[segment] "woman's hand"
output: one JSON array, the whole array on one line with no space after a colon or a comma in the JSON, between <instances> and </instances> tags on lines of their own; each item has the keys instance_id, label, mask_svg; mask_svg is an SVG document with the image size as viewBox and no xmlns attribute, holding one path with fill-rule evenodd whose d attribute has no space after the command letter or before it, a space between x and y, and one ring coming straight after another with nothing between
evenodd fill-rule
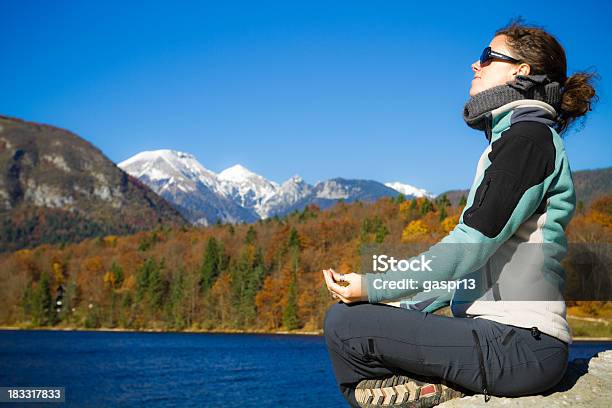
<instances>
[{"instance_id":1,"label":"woman's hand","mask_svg":"<svg viewBox=\"0 0 612 408\"><path fill-rule=\"evenodd\" d=\"M362 282L363 276L355 273L341 274L331 269L323 270L323 273L327 287L334 297L338 298L345 303L349 303L368 300L367 293L363 293L363 287ZM342 286L337 282L346 282L347 286Z\"/></svg>"}]
</instances>

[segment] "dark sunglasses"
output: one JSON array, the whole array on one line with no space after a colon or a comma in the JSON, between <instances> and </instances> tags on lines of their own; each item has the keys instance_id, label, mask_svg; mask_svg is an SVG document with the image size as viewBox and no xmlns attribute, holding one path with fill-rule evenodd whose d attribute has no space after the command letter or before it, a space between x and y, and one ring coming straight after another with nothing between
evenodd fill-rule
<instances>
[{"instance_id":1,"label":"dark sunglasses","mask_svg":"<svg viewBox=\"0 0 612 408\"><path fill-rule=\"evenodd\" d=\"M506 55L497 52L492 50L490 46L484 49L480 57L480 66L487 64L490 60L496 59L510 62L515 63L520 63L521 61Z\"/></svg>"}]
</instances>

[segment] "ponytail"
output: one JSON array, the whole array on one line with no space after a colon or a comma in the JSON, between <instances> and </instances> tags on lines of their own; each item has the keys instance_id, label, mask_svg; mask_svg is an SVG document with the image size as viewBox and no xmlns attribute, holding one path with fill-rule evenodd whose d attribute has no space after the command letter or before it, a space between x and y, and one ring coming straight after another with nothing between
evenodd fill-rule
<instances>
[{"instance_id":1,"label":"ponytail","mask_svg":"<svg viewBox=\"0 0 612 408\"><path fill-rule=\"evenodd\" d=\"M562 133L565 131L573 124L575 120L585 115L592 110L592 104L598 100L593 83L598 77L597 73L593 72L577 72L566 79L562 87L561 104L558 114L557 125L557 132Z\"/></svg>"}]
</instances>

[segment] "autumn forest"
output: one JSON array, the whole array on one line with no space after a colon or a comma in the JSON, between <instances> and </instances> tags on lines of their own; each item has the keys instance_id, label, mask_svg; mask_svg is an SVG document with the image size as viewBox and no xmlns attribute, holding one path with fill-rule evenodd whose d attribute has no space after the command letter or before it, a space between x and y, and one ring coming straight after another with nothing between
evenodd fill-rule
<instances>
[{"instance_id":1,"label":"autumn forest","mask_svg":"<svg viewBox=\"0 0 612 408\"><path fill-rule=\"evenodd\" d=\"M7 326L34 327L110 328L140 330L299 331L320 332L326 308L334 302L324 285L321 270L332 267L343 273L359 270L361 245L373 243L435 243L454 228L465 205L465 197L455 206L444 195L434 200L423 198L407 200L401 195L395 198L383 198L373 203L340 201L325 212L312 205L281 218L274 217L251 224L219 224L202 228L190 227L160 228L127 236L109 235L72 244L45 245L0 255L0 324ZM579 205L568 230L568 242L609 242L612 235L612 194L595 200L587 206Z\"/></svg>"}]
</instances>

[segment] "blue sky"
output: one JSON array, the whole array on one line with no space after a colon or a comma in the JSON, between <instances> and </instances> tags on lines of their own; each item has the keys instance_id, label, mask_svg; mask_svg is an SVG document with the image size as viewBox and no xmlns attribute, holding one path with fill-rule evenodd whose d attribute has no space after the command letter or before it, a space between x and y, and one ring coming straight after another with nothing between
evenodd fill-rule
<instances>
[{"instance_id":1,"label":"blue sky","mask_svg":"<svg viewBox=\"0 0 612 408\"><path fill-rule=\"evenodd\" d=\"M490 40L493 32L518 14L507 2L448 2L316 2L125 2L3 1L0 22L2 53L0 68L0 113L69 129L99 147L116 164L141 151L168 148L193 153L205 167L217 172L238 163L278 183L298 173L309 183L336 177L406 182L438 193L451 188L468 188L472 181L478 159L487 142L483 134L466 127L461 115L472 77L470 66ZM567 134L566 145L572 170L612 166L612 110L610 105L612 66L611 30L609 20L612 10L608 2L554 2L522 7L525 20L545 27L561 41L568 56L568 73L593 67L602 75L597 88L601 98L581 131Z\"/></svg>"}]
</instances>

